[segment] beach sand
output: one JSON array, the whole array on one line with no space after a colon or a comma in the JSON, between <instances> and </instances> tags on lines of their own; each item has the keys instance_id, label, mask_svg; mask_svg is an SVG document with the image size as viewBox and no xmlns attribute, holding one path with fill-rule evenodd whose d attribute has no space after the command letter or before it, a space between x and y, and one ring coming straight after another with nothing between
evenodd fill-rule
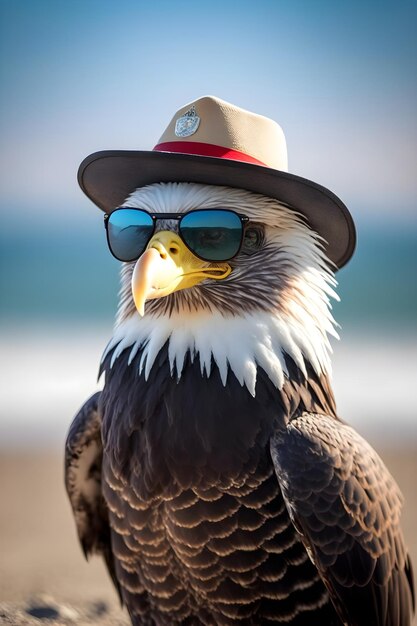
<instances>
[{"instance_id":1,"label":"beach sand","mask_svg":"<svg viewBox=\"0 0 417 626\"><path fill-rule=\"evenodd\" d=\"M73 520L63 483L63 460L61 451L57 449L41 452L9 451L1 450L0 455L0 623L15 626L41 624L60 625L77 624L111 626L122 626L130 623L125 611L120 608L117 597L100 558L94 557L87 563L84 559L78 543ZM403 528L416 570L417 566L417 505L416 488L417 466L417 446L410 445L389 450L379 446L378 450L401 487L406 500L403 513Z\"/></svg>"}]
</instances>

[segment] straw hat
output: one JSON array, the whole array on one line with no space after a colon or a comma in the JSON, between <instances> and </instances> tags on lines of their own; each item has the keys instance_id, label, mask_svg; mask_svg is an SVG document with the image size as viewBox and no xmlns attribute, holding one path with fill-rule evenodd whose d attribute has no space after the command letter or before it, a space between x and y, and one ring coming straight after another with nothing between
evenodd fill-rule
<instances>
[{"instance_id":1,"label":"straw hat","mask_svg":"<svg viewBox=\"0 0 417 626\"><path fill-rule=\"evenodd\" d=\"M242 109L212 96L206 96L184 106L174 116L153 151L104 151L93 153L81 163L78 174L78 181L85 194L101 209L108 212L121 205L129 194L136 188L158 182L192 182L241 188L280 200L305 216L313 229L327 241L326 253L339 269L346 264L353 254L356 239L354 223L348 210L339 198L327 189L316 183L287 172L287 154L285 138L282 130L277 123L267 118Z\"/></svg>"}]
</instances>

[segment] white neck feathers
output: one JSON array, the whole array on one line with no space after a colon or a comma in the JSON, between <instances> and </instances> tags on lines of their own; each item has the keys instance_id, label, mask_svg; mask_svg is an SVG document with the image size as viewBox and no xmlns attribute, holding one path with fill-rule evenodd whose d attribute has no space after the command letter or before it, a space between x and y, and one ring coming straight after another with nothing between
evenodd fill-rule
<instances>
[{"instance_id":1,"label":"white neck feathers","mask_svg":"<svg viewBox=\"0 0 417 626\"><path fill-rule=\"evenodd\" d=\"M202 377L210 374L213 362L218 368L222 382L226 385L229 368L242 386L246 386L251 395L255 396L257 368L261 367L279 390L283 387L287 371L284 355L290 356L302 372L306 374L305 361L309 362L317 373L330 375L331 368L329 354L331 349L325 333L311 322L308 328L292 319L273 318L270 313L259 312L254 315L228 317L208 313L174 315L170 317L159 317L149 316L142 319L136 315L122 322L115 330L114 336L107 347L103 358L114 349L111 361L111 367L125 349L130 348L129 364L140 350L139 370L147 379L157 356L164 345L168 342L168 356L172 376L181 377L187 352L192 361L199 360Z\"/></svg>"}]
</instances>

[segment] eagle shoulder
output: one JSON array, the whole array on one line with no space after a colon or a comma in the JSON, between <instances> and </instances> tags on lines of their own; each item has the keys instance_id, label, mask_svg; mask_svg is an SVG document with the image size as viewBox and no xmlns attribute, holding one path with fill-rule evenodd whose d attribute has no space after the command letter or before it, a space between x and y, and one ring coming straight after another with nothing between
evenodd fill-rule
<instances>
[{"instance_id":1,"label":"eagle shoulder","mask_svg":"<svg viewBox=\"0 0 417 626\"><path fill-rule=\"evenodd\" d=\"M102 418L99 408L100 391L86 401L74 419L70 427L65 446L65 483L68 496L72 507L78 535L86 559L93 553L102 555L104 559L111 577L120 596L120 591L115 572L114 559L111 548L110 529L108 511L102 492L102 459L103 453L101 433Z\"/></svg>"},{"instance_id":2,"label":"eagle shoulder","mask_svg":"<svg viewBox=\"0 0 417 626\"><path fill-rule=\"evenodd\" d=\"M402 496L397 485L380 458L367 442L349 426L327 415L304 413L274 435L271 441L271 454L277 476L289 514L312 560L325 583L340 618L352 626L410 626L414 603L411 565L399 524Z\"/></svg>"}]
</instances>

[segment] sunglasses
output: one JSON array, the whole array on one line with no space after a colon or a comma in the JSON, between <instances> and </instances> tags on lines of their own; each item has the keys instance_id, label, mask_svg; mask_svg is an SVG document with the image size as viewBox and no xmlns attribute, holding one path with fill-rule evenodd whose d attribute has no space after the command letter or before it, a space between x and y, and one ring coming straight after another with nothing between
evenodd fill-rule
<instances>
[{"instance_id":1,"label":"sunglasses","mask_svg":"<svg viewBox=\"0 0 417 626\"><path fill-rule=\"evenodd\" d=\"M155 231L157 220L177 220L180 237L189 250L196 256L202 260L220 262L230 260L238 254L242 244L244 232L244 226L250 218L227 209L196 209L184 214L172 213L150 213L142 209L122 207L104 216L108 245L111 253L116 259L126 262L137 260L145 250Z\"/></svg>"}]
</instances>

